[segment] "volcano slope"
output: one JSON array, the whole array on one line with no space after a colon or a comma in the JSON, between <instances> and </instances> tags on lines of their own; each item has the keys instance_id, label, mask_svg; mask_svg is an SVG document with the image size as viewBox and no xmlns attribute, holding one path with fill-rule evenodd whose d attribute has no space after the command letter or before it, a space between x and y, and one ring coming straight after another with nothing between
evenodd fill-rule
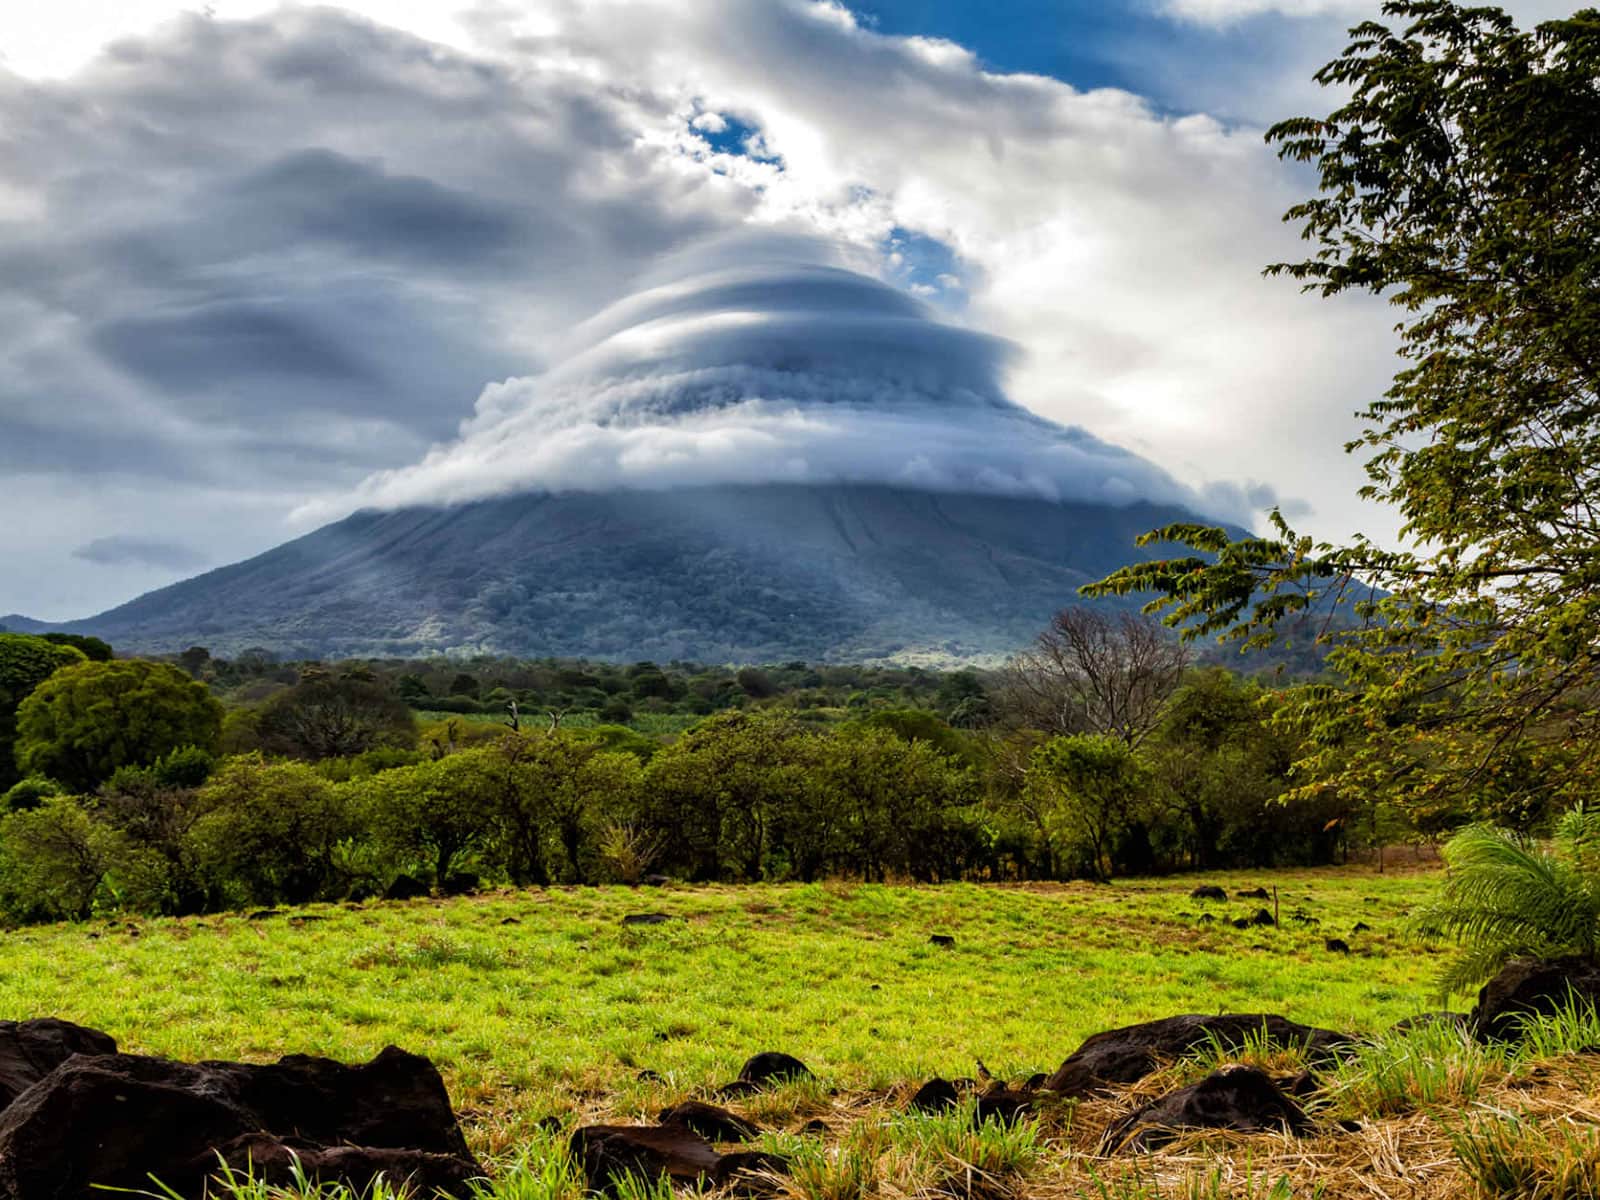
<instances>
[{"instance_id":1,"label":"volcano slope","mask_svg":"<svg viewBox=\"0 0 1600 1200\"><path fill-rule=\"evenodd\" d=\"M534 493L449 506L362 511L256 557L153 592L103 614L57 628L94 632L129 652L163 652L199 642L222 654L257 646L298 657L423 654L441 652L739 661L952 660L1001 656L1028 640L1080 585L1156 548L1135 549L1136 535L1168 522L1196 518L1177 506L1138 503L1124 507L1005 496L924 491L869 484L765 484L645 491Z\"/></svg>"}]
</instances>

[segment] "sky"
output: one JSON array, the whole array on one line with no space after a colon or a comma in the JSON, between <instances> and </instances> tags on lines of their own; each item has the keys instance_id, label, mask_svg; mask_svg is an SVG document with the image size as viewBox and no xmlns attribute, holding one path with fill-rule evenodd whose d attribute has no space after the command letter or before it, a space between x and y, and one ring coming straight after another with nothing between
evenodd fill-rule
<instances>
[{"instance_id":1,"label":"sky","mask_svg":"<svg viewBox=\"0 0 1600 1200\"><path fill-rule=\"evenodd\" d=\"M529 487L660 487L735 479L852 478L1064 496L1174 499L1249 525L1274 504L1319 537L1393 533L1392 516L1356 501L1361 465L1340 449L1394 371L1394 315L1377 299L1314 300L1260 268L1304 251L1280 214L1314 186L1304 169L1277 162L1261 133L1273 120L1331 108L1309 76L1377 6L1362 0L589 0L370 0L328 8L237 0L184 8L157 0L59 0L0 7L0 468L14 518L0 526L0 610L50 620L85 616L187 575L257 553L362 505L445 502ZM1544 0L1506 6L1526 22L1570 11Z\"/></svg>"}]
</instances>

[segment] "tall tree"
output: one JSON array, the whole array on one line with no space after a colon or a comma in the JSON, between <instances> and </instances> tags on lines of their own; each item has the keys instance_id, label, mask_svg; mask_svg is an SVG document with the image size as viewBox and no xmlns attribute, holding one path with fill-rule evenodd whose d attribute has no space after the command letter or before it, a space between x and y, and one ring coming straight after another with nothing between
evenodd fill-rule
<instances>
[{"instance_id":1,"label":"tall tree","mask_svg":"<svg viewBox=\"0 0 1600 1200\"><path fill-rule=\"evenodd\" d=\"M1403 518L1402 549L1386 549L1363 537L1336 546L1296 533L1275 512L1271 536L1232 540L1223 530L1183 524L1152 532L1145 540L1183 542L1197 554L1130 566L1084 590L1091 595L1155 592L1150 606L1190 636L1215 633L1262 645L1321 605L1353 604L1356 629L1327 636L1344 685L1307 689L1280 714L1309 735L1299 773L1311 788L1339 782L1427 809L1470 795L1516 755L1526 764L1514 784L1548 807L1591 792L1600 710L1594 702L1600 678L1600 156L1600 15L1593 9L1522 31L1502 11L1435 0L1385 3L1386 21L1358 24L1345 51L1316 76L1349 97L1330 117L1285 120L1267 133L1284 158L1316 167L1321 192L1286 214L1315 248L1310 258L1269 268L1324 296L1372 291L1397 307L1403 367L1390 389L1360 412L1365 428L1347 449L1367 452L1367 497L1396 507Z\"/></svg>"},{"instance_id":2,"label":"tall tree","mask_svg":"<svg viewBox=\"0 0 1600 1200\"><path fill-rule=\"evenodd\" d=\"M1006 722L1056 735L1089 733L1113 736L1130 746L1137 746L1159 723L1164 704L1179 684L1190 660L1190 651L1157 622L1140 614L1080 606L1060 610L1030 648L1014 656L1001 671L998 705Z\"/></svg>"}]
</instances>

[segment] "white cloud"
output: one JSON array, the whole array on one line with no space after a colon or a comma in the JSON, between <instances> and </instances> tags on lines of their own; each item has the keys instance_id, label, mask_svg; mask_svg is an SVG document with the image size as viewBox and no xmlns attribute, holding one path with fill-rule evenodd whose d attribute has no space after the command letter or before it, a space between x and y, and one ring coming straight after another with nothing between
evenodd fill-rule
<instances>
[{"instance_id":1,"label":"white cloud","mask_svg":"<svg viewBox=\"0 0 1600 1200\"><path fill-rule=\"evenodd\" d=\"M302 515L319 520L339 515L353 503L381 507L457 503L526 490L593 491L752 483L871 483L1116 504L1141 500L1186 504L1239 520L1249 506L1205 501L1152 464L1078 431L1050 424L1008 401L1000 377L1013 349L992 339L939 321L895 288L844 268L826 246L782 235L744 236L715 242L678 260L677 271L584 324L566 359L539 377L509 380L486 389L460 440L434 449L417 465L373 475L351 498L315 503Z\"/></svg>"}]
</instances>

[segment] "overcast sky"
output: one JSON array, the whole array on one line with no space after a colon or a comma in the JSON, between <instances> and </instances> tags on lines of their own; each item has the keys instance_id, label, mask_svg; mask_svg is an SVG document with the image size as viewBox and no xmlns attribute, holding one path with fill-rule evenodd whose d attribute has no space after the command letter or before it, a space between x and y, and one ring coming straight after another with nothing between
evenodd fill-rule
<instances>
[{"instance_id":1,"label":"overcast sky","mask_svg":"<svg viewBox=\"0 0 1600 1200\"><path fill-rule=\"evenodd\" d=\"M1277 501L1306 529L1331 538L1393 525L1353 499L1362 472L1339 448L1393 371L1391 314L1372 300L1318 301L1259 271L1302 247L1278 216L1312 186L1302 170L1277 163L1260 132L1275 119L1330 108L1308 76L1344 45L1343 28L1376 9L1358 0L930 0L488 0L458 11L445 0L377 0L320 8L228 0L186 10L160 0L57 0L0 6L0 461L12 518L0 526L0 610L54 620L87 615L198 570L252 555L360 504L445 499L520 485L568 486L575 473L616 486L735 476L752 462L861 475L884 446L887 476L927 460L932 478L1040 488L1065 476L1191 500L1243 520ZM964 453L939 396L877 414L869 394L852 420L819 430L780 404L751 409L713 436L595 439L593 413L573 399L587 379L741 369L757 391L783 346L728 335L754 322L810 342L873 331L870 362L937 363L1004 418ZM1010 402L1077 431L1041 466ZM707 357L687 363L636 346L668 328ZM1525 21L1564 14L1567 6L1530 0L1507 6ZM722 271L747 271L729 293Z\"/></svg>"}]
</instances>

